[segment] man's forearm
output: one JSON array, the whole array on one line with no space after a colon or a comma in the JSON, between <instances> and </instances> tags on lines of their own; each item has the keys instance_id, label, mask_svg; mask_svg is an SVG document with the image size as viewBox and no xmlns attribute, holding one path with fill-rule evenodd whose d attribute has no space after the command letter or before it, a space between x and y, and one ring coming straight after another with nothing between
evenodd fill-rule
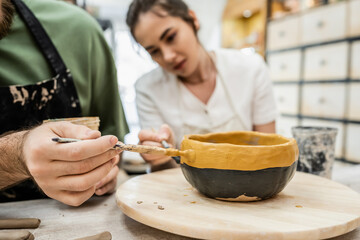
<instances>
[{"instance_id":1,"label":"man's forearm","mask_svg":"<svg viewBox=\"0 0 360 240\"><path fill-rule=\"evenodd\" d=\"M21 131L19 132L15 132L0 136L0 190L20 182L30 177L30 175L25 164L23 160L23 143L28 131Z\"/></svg>"}]
</instances>

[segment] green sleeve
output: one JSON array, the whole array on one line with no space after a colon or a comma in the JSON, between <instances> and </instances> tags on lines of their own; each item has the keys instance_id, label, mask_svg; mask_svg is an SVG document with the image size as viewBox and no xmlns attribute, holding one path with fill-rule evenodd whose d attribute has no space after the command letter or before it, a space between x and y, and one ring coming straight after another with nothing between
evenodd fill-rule
<instances>
[{"instance_id":1,"label":"green sleeve","mask_svg":"<svg viewBox=\"0 0 360 240\"><path fill-rule=\"evenodd\" d=\"M92 88L93 94L89 115L95 115L96 112L100 118L100 130L103 135L112 134L117 136L120 141L124 141L124 137L129 131L122 105L119 93L119 89L117 79L117 73L113 57L109 47L104 39L102 32L97 32L97 36L92 38L92 44L90 56L91 60L91 76L93 85Z\"/></svg>"}]
</instances>

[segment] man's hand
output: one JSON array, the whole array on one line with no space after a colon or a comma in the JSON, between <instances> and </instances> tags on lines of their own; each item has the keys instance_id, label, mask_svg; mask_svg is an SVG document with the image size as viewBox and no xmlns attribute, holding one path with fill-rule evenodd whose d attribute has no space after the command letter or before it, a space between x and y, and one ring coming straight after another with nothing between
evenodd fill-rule
<instances>
[{"instance_id":1,"label":"man's hand","mask_svg":"<svg viewBox=\"0 0 360 240\"><path fill-rule=\"evenodd\" d=\"M76 125L66 122L52 122L40 126L28 132L24 139L23 148L23 158L29 172L35 181L45 194L50 197L69 205L76 206L80 205L92 196L95 192L99 195L112 191L116 183L116 177L118 170L117 164L121 150L116 150L112 148L119 140L114 136L101 136L100 132L92 130L84 126ZM64 144L56 143L50 140L55 137L60 137L81 139L85 141Z\"/></svg>"},{"instance_id":2,"label":"man's hand","mask_svg":"<svg viewBox=\"0 0 360 240\"><path fill-rule=\"evenodd\" d=\"M116 163L111 170L108 175L104 177L101 181L97 183L95 187L96 187L95 194L100 196L105 194L109 194L114 192L116 188L117 180L117 176L119 172L119 168L118 168L117 164L119 161L120 155L116 156L116 159L117 157Z\"/></svg>"}]
</instances>

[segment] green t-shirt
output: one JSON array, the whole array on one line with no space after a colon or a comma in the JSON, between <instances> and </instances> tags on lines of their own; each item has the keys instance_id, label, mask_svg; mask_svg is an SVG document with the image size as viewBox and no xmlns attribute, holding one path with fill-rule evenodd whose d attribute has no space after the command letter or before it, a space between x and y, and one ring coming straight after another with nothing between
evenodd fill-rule
<instances>
[{"instance_id":1,"label":"green t-shirt","mask_svg":"<svg viewBox=\"0 0 360 240\"><path fill-rule=\"evenodd\" d=\"M102 135L111 134L116 135L122 142L125 134L129 131L125 118L119 94L115 64L110 50L103 36L102 30L96 21L82 9L65 2L44 0L23 0L38 19L53 42L65 64L71 70L81 107L83 116L99 116ZM40 81L50 79L54 74L26 26L20 17L16 13L9 35L0 41L0 86L35 84Z\"/></svg>"}]
</instances>

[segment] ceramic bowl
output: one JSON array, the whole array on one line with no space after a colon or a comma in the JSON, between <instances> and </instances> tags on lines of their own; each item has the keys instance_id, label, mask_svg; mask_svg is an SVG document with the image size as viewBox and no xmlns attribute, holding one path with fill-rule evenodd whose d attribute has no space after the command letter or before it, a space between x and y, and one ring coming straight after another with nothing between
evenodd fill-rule
<instances>
[{"instance_id":1,"label":"ceramic bowl","mask_svg":"<svg viewBox=\"0 0 360 240\"><path fill-rule=\"evenodd\" d=\"M181 150L189 153L181 157L181 168L184 175L188 182L201 193L209 197L221 200L234 201L256 201L270 198L283 190L295 173L297 161L299 153L296 141L292 138L288 138L275 134L268 134L256 132L227 132L225 133L216 133L200 135L186 135L181 144Z\"/></svg>"},{"instance_id":2,"label":"ceramic bowl","mask_svg":"<svg viewBox=\"0 0 360 240\"><path fill-rule=\"evenodd\" d=\"M95 116L96 117L85 117L67 118L61 118L44 120L43 122L45 123L47 122L66 121L70 122L74 124L83 125L93 130L99 130L100 122L100 121L99 117Z\"/></svg>"}]
</instances>

